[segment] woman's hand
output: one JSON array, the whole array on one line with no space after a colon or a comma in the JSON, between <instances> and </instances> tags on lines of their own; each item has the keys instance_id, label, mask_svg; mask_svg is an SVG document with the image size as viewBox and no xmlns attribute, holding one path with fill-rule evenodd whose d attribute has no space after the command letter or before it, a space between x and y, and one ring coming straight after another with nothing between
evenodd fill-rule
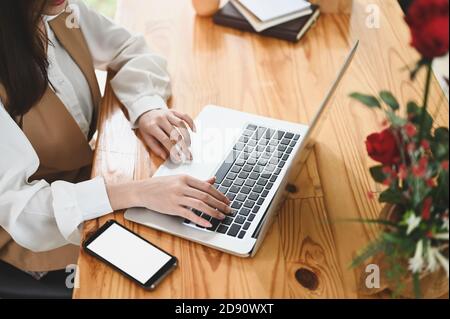
<instances>
[{"instance_id":1,"label":"woman's hand","mask_svg":"<svg viewBox=\"0 0 450 319\"><path fill-rule=\"evenodd\" d=\"M192 160L192 155L189 148L192 144L188 127L195 132L196 130L194 122L190 116L173 110L163 110L152 110L142 115L139 119L137 124L143 140L152 152L164 159L170 157L173 162L178 163L183 162L183 157L188 160Z\"/></svg>"},{"instance_id":2,"label":"woman's hand","mask_svg":"<svg viewBox=\"0 0 450 319\"><path fill-rule=\"evenodd\" d=\"M182 217L191 221L198 225L208 228L212 227L211 223L192 212L191 208L195 209L222 221L232 210L229 206L230 202L228 198L217 190L214 186L215 178L206 181L202 181L189 176L170 176L168 177L156 177L146 180L123 185L115 185L107 186L109 196L112 208L116 210L124 209L132 207L144 207L164 214Z\"/></svg>"}]
</instances>

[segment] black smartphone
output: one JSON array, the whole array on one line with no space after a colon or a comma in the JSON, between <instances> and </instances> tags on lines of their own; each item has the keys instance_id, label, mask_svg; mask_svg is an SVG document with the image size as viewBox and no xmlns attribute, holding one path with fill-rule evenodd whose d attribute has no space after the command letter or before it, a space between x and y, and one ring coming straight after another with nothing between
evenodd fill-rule
<instances>
[{"instance_id":1,"label":"black smartphone","mask_svg":"<svg viewBox=\"0 0 450 319\"><path fill-rule=\"evenodd\" d=\"M83 247L86 252L102 261L132 280L145 289L152 290L177 267L178 263L177 258L169 254L138 235L129 230L120 224L113 220L109 220L98 230L83 243Z\"/></svg>"}]
</instances>

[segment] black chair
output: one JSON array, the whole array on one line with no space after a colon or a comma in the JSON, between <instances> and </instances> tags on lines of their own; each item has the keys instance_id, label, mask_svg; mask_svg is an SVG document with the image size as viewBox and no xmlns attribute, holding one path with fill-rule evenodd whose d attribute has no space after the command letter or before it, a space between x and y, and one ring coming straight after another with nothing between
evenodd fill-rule
<instances>
[{"instance_id":1,"label":"black chair","mask_svg":"<svg viewBox=\"0 0 450 319\"><path fill-rule=\"evenodd\" d=\"M73 290L66 287L66 279L68 274L64 270L60 271L51 272L39 281L34 279L29 275L4 262L0 261L0 299L71 299Z\"/></svg>"}]
</instances>

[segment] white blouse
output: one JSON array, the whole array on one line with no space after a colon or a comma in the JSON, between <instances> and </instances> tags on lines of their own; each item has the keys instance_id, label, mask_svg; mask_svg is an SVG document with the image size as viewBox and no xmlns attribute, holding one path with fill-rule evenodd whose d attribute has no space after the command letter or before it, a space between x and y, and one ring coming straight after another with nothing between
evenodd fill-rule
<instances>
[{"instance_id":1,"label":"white blouse","mask_svg":"<svg viewBox=\"0 0 450 319\"><path fill-rule=\"evenodd\" d=\"M49 184L45 180L26 182L39 168L39 158L27 138L9 115L0 100L0 226L9 233L18 244L35 252L47 251L61 247L69 243L80 244L83 222L100 217L112 211L104 181L101 177L77 184L60 181ZM93 58L95 68L102 70L112 69L118 72L111 82L113 90L129 112L131 125L135 124L140 115L152 109L165 108L167 99L170 95L170 81L165 60L149 50L143 37L134 35L105 17L90 9L81 0L71 0L70 5L75 7L78 13L79 25L84 35ZM53 44L49 46L48 56L49 62L49 78L57 93L83 132L87 137L93 107L88 84L81 71L70 56L58 42L48 25L48 21L55 17L46 17L45 20L49 38Z\"/></svg>"}]
</instances>

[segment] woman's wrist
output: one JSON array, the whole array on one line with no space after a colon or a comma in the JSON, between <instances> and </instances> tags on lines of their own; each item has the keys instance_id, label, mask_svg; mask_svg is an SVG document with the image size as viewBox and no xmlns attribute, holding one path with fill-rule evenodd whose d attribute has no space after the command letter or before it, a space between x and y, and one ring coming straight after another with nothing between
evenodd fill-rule
<instances>
[{"instance_id":1,"label":"woman's wrist","mask_svg":"<svg viewBox=\"0 0 450 319\"><path fill-rule=\"evenodd\" d=\"M107 191L111 206L114 211L131 208L132 207L137 207L141 206L139 196L139 184L143 182L139 181L131 181L133 182L117 183L108 183L106 186Z\"/></svg>"}]
</instances>

